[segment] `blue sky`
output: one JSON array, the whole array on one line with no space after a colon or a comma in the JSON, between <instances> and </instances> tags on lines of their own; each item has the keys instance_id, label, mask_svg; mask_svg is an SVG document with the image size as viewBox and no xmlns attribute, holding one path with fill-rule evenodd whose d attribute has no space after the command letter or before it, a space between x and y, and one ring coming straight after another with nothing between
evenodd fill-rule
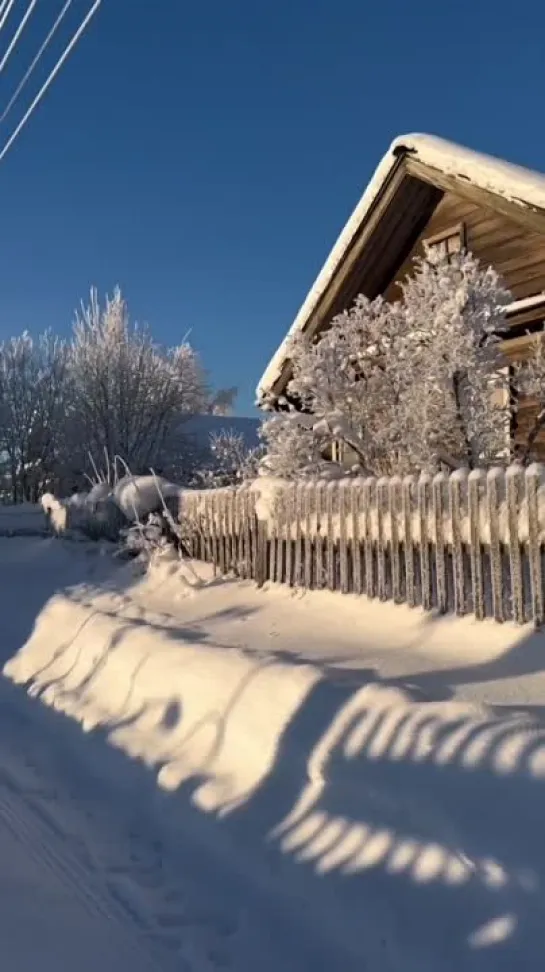
<instances>
[{"instance_id":1,"label":"blue sky","mask_svg":"<svg viewBox=\"0 0 545 972\"><path fill-rule=\"evenodd\" d=\"M94 283L102 293L120 283L135 319L149 321L158 340L175 344L189 329L215 385L239 385L238 412L251 415L255 385L267 361L285 333L339 231L393 136L411 131L431 132L545 171L545 136L541 128L545 87L545 9L540 2L404 0L370 3L361 0L203 0L199 5L179 0L103 0L102 8L46 98L0 166L1 225L4 245L0 269L0 338L27 328L34 333L48 326L68 334L75 306ZM2 104L21 75L30 50L45 34L45 21L60 9L62 0L45 0L2 83ZM80 13L92 0L74 0Z\"/></svg>"}]
</instances>

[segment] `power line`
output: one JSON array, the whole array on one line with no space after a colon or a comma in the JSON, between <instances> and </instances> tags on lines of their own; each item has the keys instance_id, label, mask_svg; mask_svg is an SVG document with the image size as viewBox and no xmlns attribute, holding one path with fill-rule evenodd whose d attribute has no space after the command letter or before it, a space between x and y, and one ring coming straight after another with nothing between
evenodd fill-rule
<instances>
[{"instance_id":1,"label":"power line","mask_svg":"<svg viewBox=\"0 0 545 972\"><path fill-rule=\"evenodd\" d=\"M0 162L1 162L40 102L71 52L84 32L94 15L97 11L103 0L96 0L76 31L28 109L19 123L3 147L0 152ZM34 4L37 0L32 0L31 4L31 8ZM30 15L31 10L26 12Z\"/></svg>"},{"instance_id":2,"label":"power line","mask_svg":"<svg viewBox=\"0 0 545 972\"><path fill-rule=\"evenodd\" d=\"M71 5L74 0L66 0L66 2L33 60L13 94L5 109L0 116L0 124L4 121L32 74L34 70L55 34Z\"/></svg>"},{"instance_id":3,"label":"power line","mask_svg":"<svg viewBox=\"0 0 545 972\"><path fill-rule=\"evenodd\" d=\"M0 4L0 31L2 30L12 8L15 0L3 0Z\"/></svg>"},{"instance_id":4,"label":"power line","mask_svg":"<svg viewBox=\"0 0 545 972\"><path fill-rule=\"evenodd\" d=\"M30 16L38 0L31 0L15 34L12 39L0 64L0 73L2 72L23 31Z\"/></svg>"}]
</instances>

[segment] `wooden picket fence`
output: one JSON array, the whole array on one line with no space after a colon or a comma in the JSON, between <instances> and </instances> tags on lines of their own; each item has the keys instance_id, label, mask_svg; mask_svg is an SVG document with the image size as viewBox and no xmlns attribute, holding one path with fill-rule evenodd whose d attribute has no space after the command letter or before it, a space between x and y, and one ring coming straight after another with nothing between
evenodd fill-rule
<instances>
[{"instance_id":1,"label":"wooden picket fence","mask_svg":"<svg viewBox=\"0 0 545 972\"><path fill-rule=\"evenodd\" d=\"M239 488L183 492L180 516L191 556L213 563L220 572L254 579L259 585L268 580L306 589L327 589L421 607L425 610L506 621L544 623L545 468L535 465L526 470L516 466L449 475L411 477L272 484L267 480Z\"/></svg>"}]
</instances>

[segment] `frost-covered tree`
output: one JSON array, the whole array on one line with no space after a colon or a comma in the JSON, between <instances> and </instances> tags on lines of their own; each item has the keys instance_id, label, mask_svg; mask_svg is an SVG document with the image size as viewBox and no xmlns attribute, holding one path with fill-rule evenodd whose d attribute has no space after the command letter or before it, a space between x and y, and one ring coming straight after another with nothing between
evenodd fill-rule
<instances>
[{"instance_id":1,"label":"frost-covered tree","mask_svg":"<svg viewBox=\"0 0 545 972\"><path fill-rule=\"evenodd\" d=\"M264 421L259 431L260 438L264 448L264 455L260 463L260 472L286 479L294 479L308 477L315 477L330 467L332 463L327 461L326 456L331 447L331 436L321 429L311 416L299 413L292 408L288 410L273 414Z\"/></svg>"},{"instance_id":2,"label":"frost-covered tree","mask_svg":"<svg viewBox=\"0 0 545 972\"><path fill-rule=\"evenodd\" d=\"M524 434L518 434L514 454L515 460L524 465L535 458L535 453L538 437L545 428L545 334L541 332L532 337L531 343L526 359L515 365L513 377L513 387L515 402L519 405L529 399L533 407L530 422Z\"/></svg>"},{"instance_id":3,"label":"frost-covered tree","mask_svg":"<svg viewBox=\"0 0 545 972\"><path fill-rule=\"evenodd\" d=\"M217 488L225 486L237 485L245 481L253 479L258 474L259 464L263 454L263 449L259 447L255 448L248 447L243 435L232 430L227 429L210 434L209 449L199 457L195 457L194 467L190 476L190 485L200 488Z\"/></svg>"},{"instance_id":4,"label":"frost-covered tree","mask_svg":"<svg viewBox=\"0 0 545 972\"><path fill-rule=\"evenodd\" d=\"M411 467L427 467L438 457L451 466L475 466L505 454L509 433L509 418L505 363L500 348L499 333L505 325L505 307L512 298L492 267L482 267L470 252L450 256L429 250L418 262L414 274L402 286L403 295L402 308L405 324L405 337L401 365L405 375L400 401L401 432Z\"/></svg>"},{"instance_id":5,"label":"frost-covered tree","mask_svg":"<svg viewBox=\"0 0 545 972\"><path fill-rule=\"evenodd\" d=\"M335 443L341 443L358 468L378 475L434 467L442 463L452 467L476 464L501 455L507 446L508 416L504 368L497 334L504 322L504 308L511 298L492 268L482 268L471 254L464 253L451 257L429 250L416 266L414 275L403 284L403 300L392 304L359 296L351 309L336 317L318 341L299 335L293 340L289 351L293 374L287 390L287 400L298 404L266 421L263 430L269 470L279 475L298 475L304 469L318 468L324 454Z\"/></svg>"},{"instance_id":6,"label":"frost-covered tree","mask_svg":"<svg viewBox=\"0 0 545 972\"><path fill-rule=\"evenodd\" d=\"M13 501L34 499L47 480L54 477L61 458L64 421L67 407L68 383L68 350L66 344L48 331L35 339L28 332L0 344L0 446L5 455Z\"/></svg>"},{"instance_id":7,"label":"frost-covered tree","mask_svg":"<svg viewBox=\"0 0 545 972\"><path fill-rule=\"evenodd\" d=\"M207 410L210 414L221 416L227 416L232 415L235 401L238 393L238 389L235 385L225 389L221 389L214 394L209 403Z\"/></svg>"},{"instance_id":8,"label":"frost-covered tree","mask_svg":"<svg viewBox=\"0 0 545 972\"><path fill-rule=\"evenodd\" d=\"M297 470L323 464L324 455L334 442L343 443L362 468L388 472L402 448L397 418L400 390L398 361L405 341L405 320L399 305L390 305L380 298L372 301L360 294L351 309L336 317L327 331L316 342L301 334L293 339L289 352L294 374L287 389L288 399L297 401L302 413L294 408L269 418L264 424L262 435L267 446L269 467L279 475L281 467L295 474Z\"/></svg>"},{"instance_id":9,"label":"frost-covered tree","mask_svg":"<svg viewBox=\"0 0 545 972\"><path fill-rule=\"evenodd\" d=\"M163 452L175 425L186 415L205 410L209 395L203 371L196 351L186 342L172 349L163 349L154 341L148 327L131 323L126 303L118 287L101 307L96 290L92 290L89 303L82 306L76 317L70 353L70 371L73 408L71 418L74 440L79 444L81 454L90 453L100 457L120 455L134 471L144 470L157 461Z\"/></svg>"}]
</instances>

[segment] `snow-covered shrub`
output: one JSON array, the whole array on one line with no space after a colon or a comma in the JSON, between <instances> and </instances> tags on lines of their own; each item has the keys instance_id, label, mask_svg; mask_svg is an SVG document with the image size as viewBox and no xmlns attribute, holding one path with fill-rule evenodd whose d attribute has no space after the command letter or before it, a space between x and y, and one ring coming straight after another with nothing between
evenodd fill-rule
<instances>
[{"instance_id":1,"label":"snow-covered shrub","mask_svg":"<svg viewBox=\"0 0 545 972\"><path fill-rule=\"evenodd\" d=\"M525 435L518 434L515 450L515 460L524 465L539 457L535 453L538 437L545 427L545 335L541 331L532 337L527 356L524 360L517 363L514 368L513 381L514 403L516 408L523 404L525 399L531 399L533 406L533 415Z\"/></svg>"},{"instance_id":2,"label":"snow-covered shrub","mask_svg":"<svg viewBox=\"0 0 545 972\"><path fill-rule=\"evenodd\" d=\"M179 501L180 487L160 477L151 474L140 476L128 475L120 479L114 487L112 493L115 502L129 522L143 521L151 514L156 513L162 510L166 501L176 509Z\"/></svg>"},{"instance_id":3,"label":"snow-covered shrub","mask_svg":"<svg viewBox=\"0 0 545 972\"><path fill-rule=\"evenodd\" d=\"M509 416L505 361L500 349L499 333L505 325L505 307L512 299L493 267L482 267L471 253L454 254L450 258L432 249L417 261L416 272L402 284L405 330L400 375L405 374L401 392L399 416L405 451L413 468L431 466L438 457L453 467L467 466L471 468L505 456L509 438Z\"/></svg>"},{"instance_id":4,"label":"snow-covered shrub","mask_svg":"<svg viewBox=\"0 0 545 972\"><path fill-rule=\"evenodd\" d=\"M240 484L246 481L254 479L258 473L259 465L264 453L263 448L248 448L243 435L228 429L210 434L210 450L200 456L200 462L196 460L189 481L190 485L197 488L217 488Z\"/></svg>"},{"instance_id":5,"label":"snow-covered shrub","mask_svg":"<svg viewBox=\"0 0 545 972\"><path fill-rule=\"evenodd\" d=\"M393 304L359 295L352 308L337 316L318 341L301 334L293 339L289 353L293 371L284 402L286 409L265 421L261 434L268 450L264 465L271 474L291 478L307 473L320 474L324 457L340 443L355 472L382 475L429 468L471 466L503 456L508 445L509 414L505 372L497 335L504 324L504 309L510 298L493 268L483 268L471 254L463 253L449 257L431 250L417 264L414 275L403 284L403 300Z\"/></svg>"}]
</instances>

